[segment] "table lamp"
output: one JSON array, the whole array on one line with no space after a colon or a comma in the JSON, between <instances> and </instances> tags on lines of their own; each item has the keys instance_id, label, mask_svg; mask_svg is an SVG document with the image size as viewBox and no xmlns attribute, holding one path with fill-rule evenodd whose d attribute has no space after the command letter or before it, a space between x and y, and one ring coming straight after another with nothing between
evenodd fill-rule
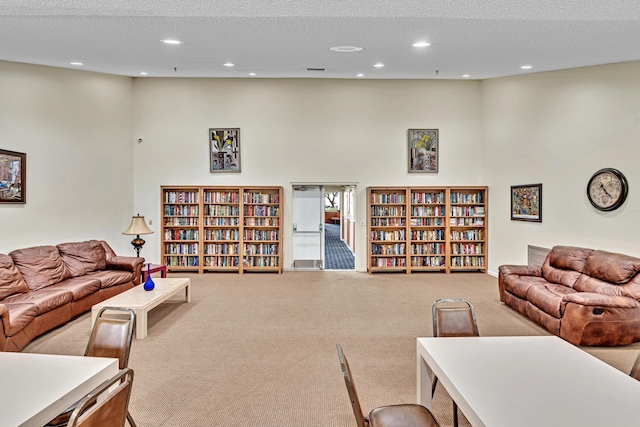
<instances>
[{"instance_id":1,"label":"table lamp","mask_svg":"<svg viewBox=\"0 0 640 427\"><path fill-rule=\"evenodd\" d=\"M138 257L140 256L140 251L145 242L146 241L139 237L144 234L152 234L153 232L147 225L144 216L140 216L139 213L137 216L133 216L130 226L121 234L128 235L134 235L136 236L131 242L135 249Z\"/></svg>"}]
</instances>

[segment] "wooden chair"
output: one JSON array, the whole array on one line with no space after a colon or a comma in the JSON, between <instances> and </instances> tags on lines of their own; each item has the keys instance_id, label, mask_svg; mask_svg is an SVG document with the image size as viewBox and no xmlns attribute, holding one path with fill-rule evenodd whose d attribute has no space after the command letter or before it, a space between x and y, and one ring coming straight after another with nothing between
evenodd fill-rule
<instances>
[{"instance_id":1,"label":"wooden chair","mask_svg":"<svg viewBox=\"0 0 640 427\"><path fill-rule=\"evenodd\" d=\"M133 371L129 368L125 368L112 378L104 382L81 400L77 404L70 416L68 423L68 427L124 427L126 419L128 415L128 407L133 381Z\"/></svg>"},{"instance_id":2,"label":"wooden chair","mask_svg":"<svg viewBox=\"0 0 640 427\"><path fill-rule=\"evenodd\" d=\"M340 344L337 344L337 348L339 360L347 389L356 421L358 427L387 427L400 426L423 427L439 427L439 425L429 410L423 406L415 404L404 404L384 406L373 409L370 413L368 418L364 416L358 397L355 385L352 378L350 367Z\"/></svg>"},{"instance_id":3,"label":"wooden chair","mask_svg":"<svg viewBox=\"0 0 640 427\"><path fill-rule=\"evenodd\" d=\"M433 334L434 337L468 337L479 336L474 308L469 300L458 298L437 299L432 306ZM453 401L453 418L454 426L458 427L458 408L456 402ZM432 398L435 391L438 380L435 376L432 385Z\"/></svg>"},{"instance_id":4,"label":"wooden chair","mask_svg":"<svg viewBox=\"0 0 640 427\"><path fill-rule=\"evenodd\" d=\"M102 357L117 358L119 361L119 369L124 369L128 367L128 363L135 322L135 314L132 309L116 307L105 307L99 311L88 342L84 355L92 357ZM67 425L71 414L75 408L75 404L47 423L46 427L62 427ZM125 314L127 318L119 317L106 317L102 315L107 311L118 311ZM129 412L127 412L127 420L131 427L137 427Z\"/></svg>"}]
</instances>

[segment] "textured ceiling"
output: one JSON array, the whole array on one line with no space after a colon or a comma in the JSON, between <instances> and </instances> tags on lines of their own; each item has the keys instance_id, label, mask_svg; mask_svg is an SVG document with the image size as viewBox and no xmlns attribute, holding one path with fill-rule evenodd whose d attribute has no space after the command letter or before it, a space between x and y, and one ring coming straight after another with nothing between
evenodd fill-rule
<instances>
[{"instance_id":1,"label":"textured ceiling","mask_svg":"<svg viewBox=\"0 0 640 427\"><path fill-rule=\"evenodd\" d=\"M250 71L264 78L292 77L309 78L357 78L356 74L363 73L365 78L459 79L465 74L478 79L602 64L640 60L640 0L481 0L356 0L277 0L269 1L247 0L95 0L79 2L75 0L0 0L0 60L87 70L135 77L143 70L151 77L248 77ZM330 46L363 46L361 53L338 53L330 51ZM159 42L165 38L175 38L185 41L181 46L169 46ZM430 47L413 48L412 43L423 40L430 42ZM327 69L323 72L306 71L306 67ZM85 66L73 67L71 61L82 61ZM521 70L520 65L533 65L532 70ZM236 63L234 68L223 67L224 62ZM373 68L377 61L385 64L384 68Z\"/></svg>"}]
</instances>

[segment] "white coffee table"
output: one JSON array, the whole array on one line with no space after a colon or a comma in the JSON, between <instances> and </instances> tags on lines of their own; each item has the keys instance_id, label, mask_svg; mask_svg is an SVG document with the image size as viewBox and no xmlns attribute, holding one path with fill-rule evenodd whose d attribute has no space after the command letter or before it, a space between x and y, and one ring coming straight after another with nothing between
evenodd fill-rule
<instances>
[{"instance_id":1,"label":"white coffee table","mask_svg":"<svg viewBox=\"0 0 640 427\"><path fill-rule=\"evenodd\" d=\"M186 278L153 278L156 287L150 291L145 291L142 284L138 285L133 288L97 304L92 307L92 325L94 324L99 311L105 307L111 307L128 308L134 311L136 318L136 329L135 334L137 339L144 339L147 335L147 316L148 312L179 292L184 289L185 293L185 300L188 304L191 300L190 293L190 279Z\"/></svg>"},{"instance_id":2,"label":"white coffee table","mask_svg":"<svg viewBox=\"0 0 640 427\"><path fill-rule=\"evenodd\" d=\"M431 409L431 379L434 374L473 426L506 427L533 427L598 426L635 427L640 425L640 382L556 336L523 336L517 337L425 338L417 338L417 382L418 402Z\"/></svg>"}]
</instances>

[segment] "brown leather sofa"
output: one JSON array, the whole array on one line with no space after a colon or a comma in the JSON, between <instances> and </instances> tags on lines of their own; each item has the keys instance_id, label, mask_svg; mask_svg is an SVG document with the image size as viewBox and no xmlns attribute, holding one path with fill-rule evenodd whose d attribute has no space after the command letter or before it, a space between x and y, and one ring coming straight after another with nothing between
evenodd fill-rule
<instances>
[{"instance_id":1,"label":"brown leather sofa","mask_svg":"<svg viewBox=\"0 0 640 427\"><path fill-rule=\"evenodd\" d=\"M139 284L144 258L117 256L106 242L95 240L81 242L65 243L54 246L41 246L15 250L6 255L0 253L0 351L19 351L35 338L87 311L94 305Z\"/></svg>"},{"instance_id":2,"label":"brown leather sofa","mask_svg":"<svg viewBox=\"0 0 640 427\"><path fill-rule=\"evenodd\" d=\"M618 346L640 341L640 259L622 254L569 246L554 246L541 267L505 265L499 267L499 289L501 301L542 326L552 333L575 345L598 346Z\"/></svg>"}]
</instances>

